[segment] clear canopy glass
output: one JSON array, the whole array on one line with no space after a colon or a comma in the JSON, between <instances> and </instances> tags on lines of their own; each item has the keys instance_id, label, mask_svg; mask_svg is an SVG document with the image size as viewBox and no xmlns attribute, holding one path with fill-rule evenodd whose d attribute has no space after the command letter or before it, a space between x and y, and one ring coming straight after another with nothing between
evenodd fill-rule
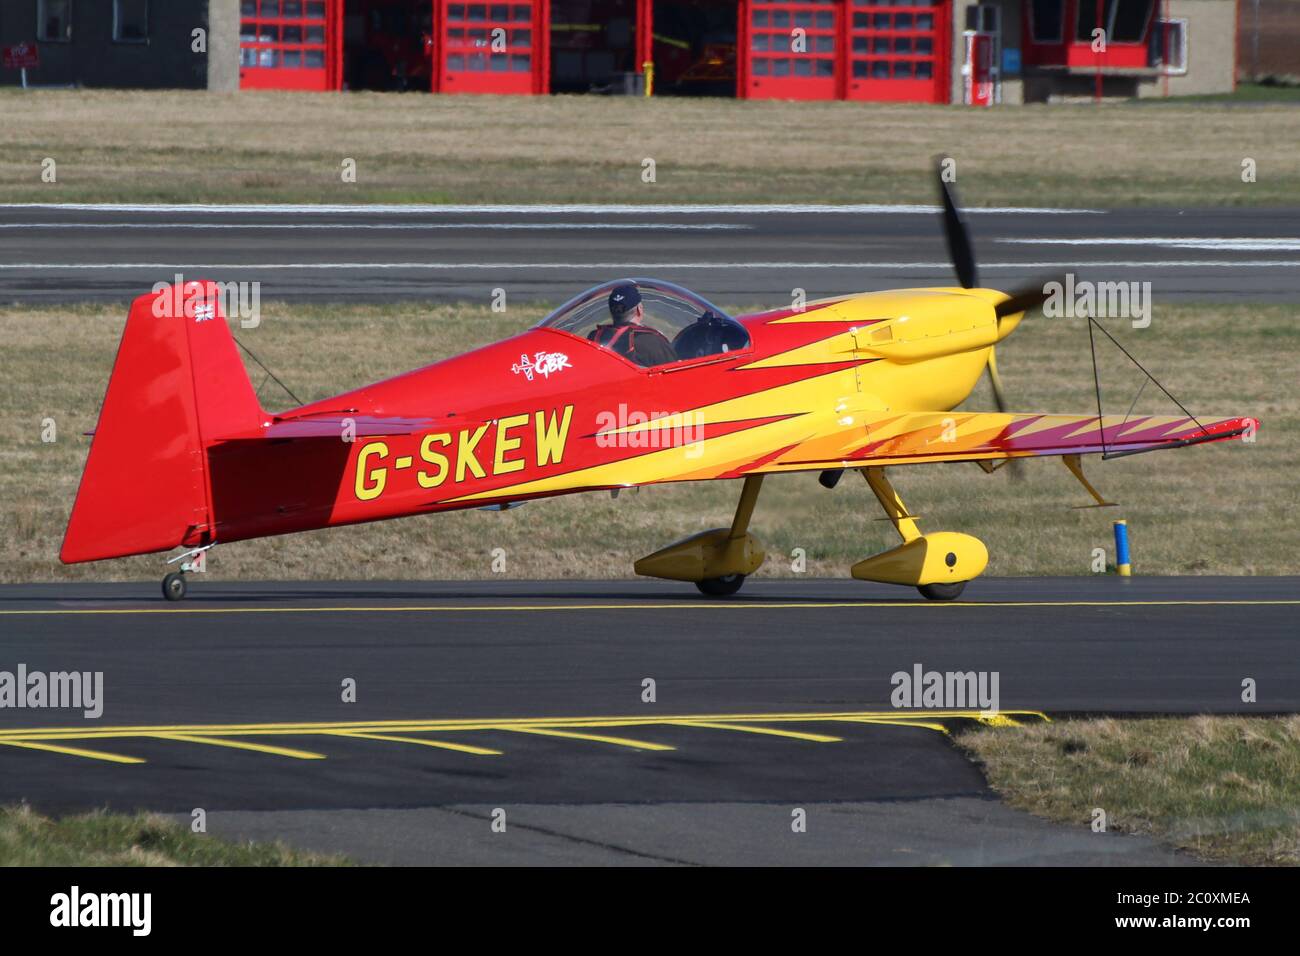
<instances>
[{"instance_id":1,"label":"clear canopy glass","mask_svg":"<svg viewBox=\"0 0 1300 956\"><path fill-rule=\"evenodd\" d=\"M692 292L675 284L655 279L633 278L613 280L589 289L571 299L542 320L538 327L553 328L604 344L604 338L597 329L615 322L610 310L610 295L616 288L631 284L637 288L643 308L639 324L661 333L670 344L676 361L699 358L745 349L750 345L746 329L716 306Z\"/></svg>"}]
</instances>

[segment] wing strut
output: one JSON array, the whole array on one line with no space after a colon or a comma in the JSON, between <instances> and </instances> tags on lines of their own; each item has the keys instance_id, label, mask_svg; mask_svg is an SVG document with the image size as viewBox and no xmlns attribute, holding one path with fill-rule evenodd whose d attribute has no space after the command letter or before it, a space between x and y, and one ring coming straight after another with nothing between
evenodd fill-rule
<instances>
[{"instance_id":1,"label":"wing strut","mask_svg":"<svg viewBox=\"0 0 1300 956\"><path fill-rule=\"evenodd\" d=\"M1211 434L1200 421L1113 336L1093 316L1088 316L1089 328L1089 339L1094 378L1094 384L1098 414L1098 427L1103 460L1133 454L1131 451L1112 453L1106 447L1105 431L1095 338L1093 332L1093 327L1101 331L1147 379L1156 385L1208 438ZM1096 493L1082 477L1081 472L1076 472L1076 476L1083 482L1100 504L1104 504ZM1199 439L1193 439L1188 443L1194 443ZM1130 406L1129 415L1133 411Z\"/></svg>"}]
</instances>

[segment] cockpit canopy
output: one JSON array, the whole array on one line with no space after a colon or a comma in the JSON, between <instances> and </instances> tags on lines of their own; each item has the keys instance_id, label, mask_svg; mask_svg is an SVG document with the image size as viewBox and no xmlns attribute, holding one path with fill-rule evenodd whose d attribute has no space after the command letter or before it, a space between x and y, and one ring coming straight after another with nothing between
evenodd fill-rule
<instances>
[{"instance_id":1,"label":"cockpit canopy","mask_svg":"<svg viewBox=\"0 0 1300 956\"><path fill-rule=\"evenodd\" d=\"M659 365L742 350L749 346L750 340L745 328L713 304L684 288L661 280L635 278L610 281L586 290L551 313L537 326L565 331L615 351L643 365ZM640 323L650 334L638 329L636 336L614 334L618 325L611 311L611 293L627 285L635 286L642 308ZM654 333L661 335L665 343L647 343L654 348L640 348L642 355L654 355L653 362L628 353L628 342L634 338L655 337Z\"/></svg>"}]
</instances>

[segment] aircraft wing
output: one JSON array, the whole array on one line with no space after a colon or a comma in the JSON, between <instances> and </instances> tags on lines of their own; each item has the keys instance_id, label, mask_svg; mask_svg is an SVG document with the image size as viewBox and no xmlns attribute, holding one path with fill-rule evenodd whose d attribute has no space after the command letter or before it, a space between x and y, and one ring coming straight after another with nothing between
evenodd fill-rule
<instances>
[{"instance_id":1,"label":"aircraft wing","mask_svg":"<svg viewBox=\"0 0 1300 956\"><path fill-rule=\"evenodd\" d=\"M872 413L866 420L866 440L845 451L841 463L850 467L856 464L900 464L933 461L956 461L1100 453L1116 456L1243 437L1252 438L1259 423L1251 417L1207 418L1141 416L1083 416L1034 414L971 413L954 411L897 414Z\"/></svg>"},{"instance_id":2,"label":"aircraft wing","mask_svg":"<svg viewBox=\"0 0 1300 956\"><path fill-rule=\"evenodd\" d=\"M511 485L473 491L451 500L464 504L516 500L572 489L592 490L669 482L740 478L753 474L849 469L935 462L976 461L988 466L1005 459L1040 456L1073 456L1103 451L1103 433L1096 416L965 412L952 411L892 413L858 409L818 418L797 415L775 416L748 423L731 421L712 434L707 423L698 441L684 436L680 415L661 418L665 438L646 440L647 449L620 452L618 458ZM1202 418L1199 425L1189 417L1107 416L1102 423L1107 453L1126 454L1251 436L1258 423L1252 418ZM658 434L654 421L634 426L638 433Z\"/></svg>"}]
</instances>

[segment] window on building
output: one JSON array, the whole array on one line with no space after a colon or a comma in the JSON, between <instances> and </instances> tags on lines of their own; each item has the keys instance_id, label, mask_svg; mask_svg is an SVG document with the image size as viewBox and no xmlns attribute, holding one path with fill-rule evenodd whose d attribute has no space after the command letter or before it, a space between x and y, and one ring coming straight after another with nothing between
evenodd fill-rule
<instances>
[{"instance_id":1,"label":"window on building","mask_svg":"<svg viewBox=\"0 0 1300 956\"><path fill-rule=\"evenodd\" d=\"M1149 47L1150 54L1149 61L1151 66L1162 68L1161 72L1168 74L1185 74L1187 70L1187 35L1188 21L1184 18L1167 20L1161 19L1156 21L1151 32Z\"/></svg>"},{"instance_id":2,"label":"window on building","mask_svg":"<svg viewBox=\"0 0 1300 956\"><path fill-rule=\"evenodd\" d=\"M937 1L921 0L907 4L896 3L892 0L853 0L854 8L850 28L850 77L855 90L859 81L896 80L928 80L933 78L935 62L936 15L940 10ZM978 8L971 6L973 21L978 26Z\"/></svg>"},{"instance_id":3,"label":"window on building","mask_svg":"<svg viewBox=\"0 0 1300 956\"><path fill-rule=\"evenodd\" d=\"M70 42L72 29L71 18L72 0L37 0L37 40L47 42Z\"/></svg>"},{"instance_id":4,"label":"window on building","mask_svg":"<svg viewBox=\"0 0 1300 956\"><path fill-rule=\"evenodd\" d=\"M1100 28L1104 30L1108 19L1113 10L1114 0L1105 0L1105 7L1099 20L1097 0L1079 0L1077 10L1076 33L1076 42L1091 42L1094 30ZM1109 40L1109 32L1106 35Z\"/></svg>"},{"instance_id":5,"label":"window on building","mask_svg":"<svg viewBox=\"0 0 1300 956\"><path fill-rule=\"evenodd\" d=\"M1151 19L1154 0L1104 0L1100 22L1098 18L1098 0L1079 0L1076 28L1076 41L1091 43L1094 30L1100 26L1104 31L1107 43L1141 43L1146 34L1146 28Z\"/></svg>"},{"instance_id":6,"label":"window on building","mask_svg":"<svg viewBox=\"0 0 1300 956\"><path fill-rule=\"evenodd\" d=\"M1031 34L1033 42L1040 44L1055 44L1063 42L1064 8L1064 0L1034 0L1030 6Z\"/></svg>"},{"instance_id":7,"label":"window on building","mask_svg":"<svg viewBox=\"0 0 1300 956\"><path fill-rule=\"evenodd\" d=\"M1154 0L1118 0L1111 18L1108 36L1113 42L1130 43L1141 43L1146 37L1147 26L1151 19Z\"/></svg>"},{"instance_id":8,"label":"window on building","mask_svg":"<svg viewBox=\"0 0 1300 956\"><path fill-rule=\"evenodd\" d=\"M751 69L754 76L764 76L827 79L835 76L836 46L836 16L833 4L822 0L804 0L801 10L793 2L767 3L757 7L751 12L750 33ZM889 13L876 15L877 21L888 21Z\"/></svg>"},{"instance_id":9,"label":"window on building","mask_svg":"<svg viewBox=\"0 0 1300 956\"><path fill-rule=\"evenodd\" d=\"M240 40L241 44L240 63L243 68L325 69L326 3L318 0L241 0ZM370 10L376 28L399 34L409 29L404 10L396 7ZM390 18L386 21L380 18L385 15Z\"/></svg>"},{"instance_id":10,"label":"window on building","mask_svg":"<svg viewBox=\"0 0 1300 956\"><path fill-rule=\"evenodd\" d=\"M114 0L113 9L113 38L115 42L136 43L148 43L148 0Z\"/></svg>"},{"instance_id":11,"label":"window on building","mask_svg":"<svg viewBox=\"0 0 1300 956\"><path fill-rule=\"evenodd\" d=\"M966 7L965 26L966 30L994 33L1000 31L1001 19L1001 8L991 3L971 4Z\"/></svg>"}]
</instances>

